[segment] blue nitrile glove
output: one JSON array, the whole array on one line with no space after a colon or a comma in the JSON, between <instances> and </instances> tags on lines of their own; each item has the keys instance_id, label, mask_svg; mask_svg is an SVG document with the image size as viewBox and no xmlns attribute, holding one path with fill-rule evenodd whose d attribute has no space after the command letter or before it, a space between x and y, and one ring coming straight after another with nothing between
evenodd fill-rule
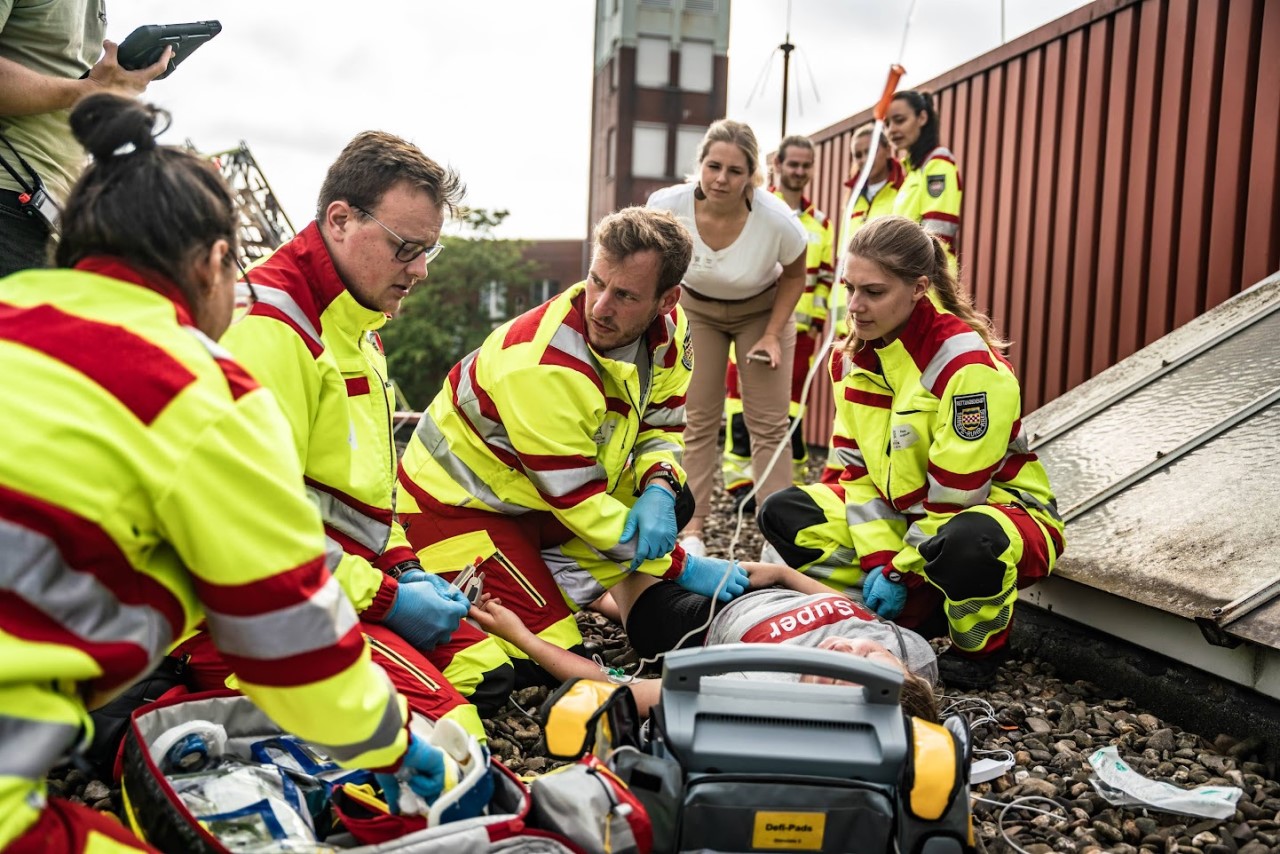
<instances>
[{"instance_id":1,"label":"blue nitrile glove","mask_svg":"<svg viewBox=\"0 0 1280 854\"><path fill-rule=\"evenodd\" d=\"M415 563L406 563L413 568L402 571L398 578L399 584L428 583L443 597L468 606L470 604L463 593L459 589L437 574L427 572Z\"/></svg>"},{"instance_id":2,"label":"blue nitrile glove","mask_svg":"<svg viewBox=\"0 0 1280 854\"><path fill-rule=\"evenodd\" d=\"M722 602L728 602L745 592L748 587L748 576L738 564L723 559L686 555L684 571L676 578L677 583L684 588L707 597L715 596Z\"/></svg>"},{"instance_id":3,"label":"blue nitrile glove","mask_svg":"<svg viewBox=\"0 0 1280 854\"><path fill-rule=\"evenodd\" d=\"M411 732L408 747L398 774L376 773L376 778L383 791L384 797L391 812L398 815L400 811L400 789L401 779L406 777L410 789L425 800L428 805L434 802L442 792L445 784L446 760L444 752Z\"/></svg>"},{"instance_id":4,"label":"blue nitrile glove","mask_svg":"<svg viewBox=\"0 0 1280 854\"><path fill-rule=\"evenodd\" d=\"M464 595L442 595L428 578L412 579L408 582L400 581L395 599L383 623L421 652L427 652L448 641L460 622L468 613L470 606Z\"/></svg>"},{"instance_id":5,"label":"blue nitrile glove","mask_svg":"<svg viewBox=\"0 0 1280 854\"><path fill-rule=\"evenodd\" d=\"M629 511L619 543L627 542L636 537L636 553L630 569L635 570L642 562L665 556L675 548L677 532L675 509L675 496L669 489L659 483L650 483Z\"/></svg>"},{"instance_id":6,"label":"blue nitrile glove","mask_svg":"<svg viewBox=\"0 0 1280 854\"><path fill-rule=\"evenodd\" d=\"M866 606L885 619L893 619L901 613L906 603L908 591L906 585L898 581L892 581L886 572L895 571L891 566L880 566L872 570L864 576L862 586L863 598Z\"/></svg>"}]
</instances>

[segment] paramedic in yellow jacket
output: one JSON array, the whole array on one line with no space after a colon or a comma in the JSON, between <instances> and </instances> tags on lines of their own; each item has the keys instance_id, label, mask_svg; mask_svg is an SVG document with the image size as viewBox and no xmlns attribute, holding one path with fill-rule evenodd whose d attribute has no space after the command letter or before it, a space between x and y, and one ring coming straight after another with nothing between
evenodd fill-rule
<instances>
[{"instance_id":1,"label":"paramedic in yellow jacket","mask_svg":"<svg viewBox=\"0 0 1280 854\"><path fill-rule=\"evenodd\" d=\"M939 118L929 93L904 89L893 96L886 117L886 129L890 140L902 157L905 179L896 197L893 212L921 224L927 232L942 240L952 274L959 276L957 252L963 186L954 154L940 143Z\"/></svg>"},{"instance_id":2,"label":"paramedic in yellow jacket","mask_svg":"<svg viewBox=\"0 0 1280 854\"><path fill-rule=\"evenodd\" d=\"M847 199L844 208L847 220L841 239L846 246L858 229L873 219L892 214L898 191L902 185L904 177L901 165L892 155L892 146L883 132L875 150L873 162L863 189L855 198ZM866 123L854 132L850 176L844 185L851 190L854 188L869 156L875 127L874 123ZM842 341L849 333L846 316L847 297L842 282L837 282L832 286L830 299L831 315L836 325L834 332L836 341ZM823 482L836 483L843 471L833 445L829 445L827 461L821 476ZM834 429L829 433L834 437Z\"/></svg>"},{"instance_id":3,"label":"paramedic in yellow jacket","mask_svg":"<svg viewBox=\"0 0 1280 854\"><path fill-rule=\"evenodd\" d=\"M773 167L778 184L769 190L787 204L806 231L808 241L805 288L796 307L794 317L797 332L792 374L789 416L793 424L800 416L800 405L817 343L821 338L828 315L829 298L834 277L834 242L830 219L803 195L811 179L814 160L814 145L806 136L794 135L783 139L774 158ZM735 507L743 502L754 484L751 463L750 435L745 422L735 354L731 351L726 377L725 446L722 465L725 487L735 499ZM795 426L791 436L793 482L802 484L807 478L808 449L800 426ZM753 497L745 506L745 514L754 512L755 502Z\"/></svg>"},{"instance_id":4,"label":"paramedic in yellow jacket","mask_svg":"<svg viewBox=\"0 0 1280 854\"><path fill-rule=\"evenodd\" d=\"M676 580L688 589L727 600L746 589L745 572L726 563L687 555L676 545L677 515L692 515L682 464L686 393L694 363L686 317L676 303L693 248L687 230L670 214L634 206L606 217L597 225L588 279L498 328L451 371L444 387L425 413L402 459L399 513L411 542L428 566L459 566L479 558L486 592L497 597L542 638L564 649L579 647L582 639L572 612L592 602L632 570ZM518 681L544 678L517 649L506 647L516 661Z\"/></svg>"},{"instance_id":5,"label":"paramedic in yellow jacket","mask_svg":"<svg viewBox=\"0 0 1280 854\"><path fill-rule=\"evenodd\" d=\"M1063 527L1045 471L1029 448L1020 420L1020 388L988 319L974 309L950 272L942 243L906 218L891 216L869 222L851 240L845 274L853 332L830 362L837 409L836 449L845 470L838 483L791 488L764 502L760 528L786 562L846 593L860 587L863 599L877 613L929 636L948 630L957 654L943 657L942 674L953 687L988 675L1005 650L1017 589L1049 574L1063 547Z\"/></svg>"},{"instance_id":6,"label":"paramedic in yellow jacket","mask_svg":"<svg viewBox=\"0 0 1280 854\"><path fill-rule=\"evenodd\" d=\"M156 146L152 128L165 113L117 94L102 93L83 99L70 116L72 131L95 158L67 200L54 270L27 270L0 281L0 367L10 395L0 414L7 452L0 456L0 849L11 852L150 851L112 816L47 795L45 777L52 767L86 747L92 735L88 710L119 694L156 664L168 644L203 619L244 689L282 727L320 745L347 768L399 765L408 744L406 705L371 659L353 611L327 567L320 516L306 496L296 457L278 452L289 430L273 398L215 342L232 320L239 215L231 191L209 164L181 149ZM425 767L413 754L436 749L414 739L408 763Z\"/></svg>"},{"instance_id":7,"label":"paramedic in yellow jacket","mask_svg":"<svg viewBox=\"0 0 1280 854\"><path fill-rule=\"evenodd\" d=\"M479 738L484 734L475 707L462 701L453 687L490 713L504 705L512 680L499 649L490 641L443 675L434 663L469 609L465 596L424 571L394 516L397 458L392 431L393 395L377 330L398 312L402 299L427 278L427 265L442 249L438 241L445 214L461 201L460 179L404 140L381 131L357 134L329 168L319 194L317 219L248 274L258 298L248 317L229 332L224 343L255 378L274 393L291 427L291 441L280 453L293 449L303 468L308 491L324 519L327 546L337 561L334 573L355 606L378 659L415 709L432 718L453 716ZM189 655L203 687L217 680L217 662L209 660L207 642L195 637L174 652ZM497 666L471 666L486 652Z\"/></svg>"}]
</instances>

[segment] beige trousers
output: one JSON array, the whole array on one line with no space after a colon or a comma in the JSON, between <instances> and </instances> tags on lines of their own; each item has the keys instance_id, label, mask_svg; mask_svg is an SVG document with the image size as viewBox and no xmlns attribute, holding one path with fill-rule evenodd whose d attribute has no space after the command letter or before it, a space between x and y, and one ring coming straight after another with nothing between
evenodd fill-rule
<instances>
[{"instance_id":1,"label":"beige trousers","mask_svg":"<svg viewBox=\"0 0 1280 854\"><path fill-rule=\"evenodd\" d=\"M733 343L737 354L745 421L751 440L753 470L758 487L757 507L770 495L792 485L789 446L767 477L761 476L778 445L784 440L789 424L789 401L796 332L794 323L788 322L781 338L782 361L775 368L744 358L764 334L777 293L776 286L748 300L732 303L697 298L684 291L679 302L689 318L694 354L694 368L687 398L684 466L696 506L689 528L700 531L710 510L712 493L721 460L716 444L721 433L729 344Z\"/></svg>"}]
</instances>

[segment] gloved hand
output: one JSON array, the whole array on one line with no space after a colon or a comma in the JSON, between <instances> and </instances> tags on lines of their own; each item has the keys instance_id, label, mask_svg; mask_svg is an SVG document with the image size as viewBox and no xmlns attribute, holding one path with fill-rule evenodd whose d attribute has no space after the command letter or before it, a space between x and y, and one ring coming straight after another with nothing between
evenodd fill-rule
<instances>
[{"instance_id":1,"label":"gloved hand","mask_svg":"<svg viewBox=\"0 0 1280 854\"><path fill-rule=\"evenodd\" d=\"M469 611L470 603L456 590L447 595L442 595L430 578L430 574L424 573L429 578L411 578L409 582L400 581L395 601L382 622L420 651L426 652L447 641Z\"/></svg>"},{"instance_id":2,"label":"gloved hand","mask_svg":"<svg viewBox=\"0 0 1280 854\"><path fill-rule=\"evenodd\" d=\"M894 571L891 566L880 566L872 570L864 576L862 586L863 598L866 606L883 618L891 620L900 614L907 600L907 586L899 581L891 581L886 572Z\"/></svg>"},{"instance_id":3,"label":"gloved hand","mask_svg":"<svg viewBox=\"0 0 1280 854\"><path fill-rule=\"evenodd\" d=\"M403 779L412 791L425 800L428 805L434 802L444 789L446 773L446 759L444 751L411 732L408 747L399 772L395 774L376 773L375 777L382 789L388 806L393 814L400 814L400 784Z\"/></svg>"},{"instance_id":4,"label":"gloved hand","mask_svg":"<svg viewBox=\"0 0 1280 854\"><path fill-rule=\"evenodd\" d=\"M629 511L619 543L627 542L636 537L636 554L630 568L634 570L643 562L669 554L675 546L677 531L675 511L675 496L669 489L659 483L650 483Z\"/></svg>"},{"instance_id":5,"label":"gloved hand","mask_svg":"<svg viewBox=\"0 0 1280 854\"><path fill-rule=\"evenodd\" d=\"M686 554L684 571L676 578L677 583L684 588L707 597L715 596L722 602L728 602L745 592L748 587L748 576L740 566L727 560L707 557L700 557Z\"/></svg>"},{"instance_id":6,"label":"gloved hand","mask_svg":"<svg viewBox=\"0 0 1280 854\"><path fill-rule=\"evenodd\" d=\"M428 583L445 599L450 599L460 604L470 604L462 592L442 577L436 574L426 572L415 560L399 565L407 568L402 571L398 579L399 584Z\"/></svg>"}]
</instances>

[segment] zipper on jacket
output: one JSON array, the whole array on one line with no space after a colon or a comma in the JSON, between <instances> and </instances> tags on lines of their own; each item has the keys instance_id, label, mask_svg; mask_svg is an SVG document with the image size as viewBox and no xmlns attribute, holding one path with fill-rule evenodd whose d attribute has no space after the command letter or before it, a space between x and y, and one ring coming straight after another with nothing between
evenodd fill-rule
<instances>
[{"instance_id":1,"label":"zipper on jacket","mask_svg":"<svg viewBox=\"0 0 1280 854\"><path fill-rule=\"evenodd\" d=\"M394 428L394 397L388 398L389 384L387 378L383 377L375 362L367 357L358 345L365 360L379 380L381 388L383 401L383 412L387 413L386 431L389 447L390 509L394 521L395 514L397 485L397 456L395 448ZM369 333L365 333L364 340L368 340ZM383 549L390 543L390 535Z\"/></svg>"}]
</instances>

